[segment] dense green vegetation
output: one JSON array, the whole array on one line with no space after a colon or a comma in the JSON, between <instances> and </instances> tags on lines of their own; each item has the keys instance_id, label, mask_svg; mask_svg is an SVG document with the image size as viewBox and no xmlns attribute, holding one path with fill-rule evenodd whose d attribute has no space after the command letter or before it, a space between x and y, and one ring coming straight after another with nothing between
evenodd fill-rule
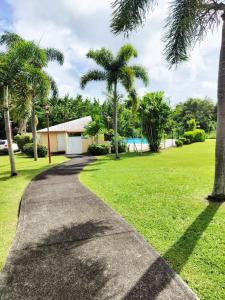
<instances>
[{"instance_id":1,"label":"dense green vegetation","mask_svg":"<svg viewBox=\"0 0 225 300\"><path fill-rule=\"evenodd\" d=\"M52 48L43 49L39 45L32 41L27 41L15 33L6 32L0 36L0 45L4 45L4 50L0 52L0 105L4 113L4 121L5 133L7 141L7 146L12 176L18 175L17 174L14 155L12 147L12 142L13 136L11 126L11 113L14 117L14 120L19 123L18 133L24 133L28 119L30 116L32 127L33 149L35 162L38 158L37 139L36 124L37 126L36 111L36 103L39 101L47 101L48 96L51 89L53 94L57 94L57 88L54 79L46 73L45 69L50 61L56 61L60 64L63 64L64 60L64 56L59 50Z\"/></svg>"},{"instance_id":2,"label":"dense green vegetation","mask_svg":"<svg viewBox=\"0 0 225 300\"><path fill-rule=\"evenodd\" d=\"M85 172L81 173L80 178L81 182L102 198L105 202L121 215L142 234L149 243L154 246L197 294L202 300L224 299L225 285L224 271L225 267L225 229L224 225L225 211L224 204L208 203L205 198L211 192L213 179L214 155L215 141L209 140L204 143L197 143L181 148L175 148L163 151L159 154L146 154L139 156L131 153L122 155L120 160L116 161L110 156L101 157L93 164L85 168Z\"/></svg>"},{"instance_id":3,"label":"dense green vegetation","mask_svg":"<svg viewBox=\"0 0 225 300\"><path fill-rule=\"evenodd\" d=\"M149 81L148 74L144 67L140 65L130 65L131 58L136 58L138 55L137 50L133 46L129 44L124 44L118 51L115 56L109 49L103 48L99 50L89 50L86 56L91 59L95 61L99 68L90 70L86 74L82 76L80 82L81 88L85 88L88 83L92 81L104 81L106 84L106 89L108 93L108 97L110 98L112 103L113 123L113 132L115 152L116 158L119 158L118 143L119 143L118 128L118 104L121 97L118 91L118 86L122 86L128 94L132 102L132 106L135 108L137 107L138 99L137 92L135 88L135 80L137 79L141 80L147 87Z\"/></svg>"},{"instance_id":4,"label":"dense green vegetation","mask_svg":"<svg viewBox=\"0 0 225 300\"><path fill-rule=\"evenodd\" d=\"M196 120L198 126L206 132L210 132L215 130L216 126L216 107L212 100L206 98L206 99L191 98L186 101L178 104L175 108L173 112L173 118L176 124L176 127L182 131L185 130L185 131L190 130L188 122L191 120Z\"/></svg>"},{"instance_id":5,"label":"dense green vegetation","mask_svg":"<svg viewBox=\"0 0 225 300\"><path fill-rule=\"evenodd\" d=\"M32 178L41 172L49 167L48 160L45 158L41 158L36 162L32 161L34 160L20 154L15 155L17 167L20 174L16 177L10 177L10 169L8 163L8 156L0 156L0 223L0 271L2 268L4 263L16 231L17 217L19 205L20 200L22 195L25 188ZM52 158L53 162L51 166L53 166L66 160L66 158L62 156L53 156Z\"/></svg>"},{"instance_id":6,"label":"dense green vegetation","mask_svg":"<svg viewBox=\"0 0 225 300\"><path fill-rule=\"evenodd\" d=\"M212 201L225 201L225 182L224 178L225 170L225 137L224 133L225 99L225 70L224 66L225 54L225 5L224 1L216 0L202 0L198 1L180 0L172 0L168 8L168 13L164 27L165 31L163 39L164 45L164 49L163 53L170 67L176 66L188 60L193 49L197 42L201 42L207 36L208 32L212 32L217 25L221 22L222 24L218 73L217 104L217 131L215 161L215 172L213 189L212 193L208 198ZM111 5L113 10L111 24L111 29L114 34L122 33L127 35L145 23L149 10L157 5L157 1L153 0L114 0Z\"/></svg>"},{"instance_id":7,"label":"dense green vegetation","mask_svg":"<svg viewBox=\"0 0 225 300\"><path fill-rule=\"evenodd\" d=\"M143 127L143 132L147 139L149 144L149 149L153 152L159 152L160 148L160 144L164 133L166 128L168 127L168 123L171 112L170 106L165 99L164 92L156 92L152 93L147 93L143 98L140 104L140 111Z\"/></svg>"}]
</instances>

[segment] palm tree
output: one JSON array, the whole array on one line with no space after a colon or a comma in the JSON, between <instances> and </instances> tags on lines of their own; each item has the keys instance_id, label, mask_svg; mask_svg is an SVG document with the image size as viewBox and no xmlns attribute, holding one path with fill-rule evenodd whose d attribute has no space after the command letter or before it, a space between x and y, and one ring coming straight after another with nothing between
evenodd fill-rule
<instances>
[{"instance_id":1,"label":"palm tree","mask_svg":"<svg viewBox=\"0 0 225 300\"><path fill-rule=\"evenodd\" d=\"M164 39L165 45L164 53L168 62L172 66L187 60L189 57L189 51L193 49L193 45L198 41L202 40L208 32L214 29L222 19L222 38L219 63L218 84L217 122L216 154L214 188L212 193L208 198L214 201L225 201L225 69L224 65L225 59L225 5L224 1L218 0L173 0L171 4L165 28L167 28ZM152 0L115 0L112 5L113 9L113 18L111 26L113 32L117 34L121 32L128 33L144 23L146 15L150 9L158 1Z\"/></svg>"},{"instance_id":2,"label":"palm tree","mask_svg":"<svg viewBox=\"0 0 225 300\"><path fill-rule=\"evenodd\" d=\"M148 75L146 71L143 67L139 65L129 66L128 63L130 59L137 56L137 52L132 45L127 44L122 46L115 57L113 55L110 50L103 48L95 51L91 50L87 53L87 57L93 59L103 70L96 69L88 72L82 76L81 81L81 87L84 88L88 82L93 81L105 81L107 85L107 91L112 94L113 104L114 135L114 137L116 158L119 158L118 149L118 141L117 118L117 108L119 99L118 90L118 84L122 85L125 89L131 96L134 102L137 101L136 93L134 88L134 84L135 78L141 79L146 86L148 83Z\"/></svg>"},{"instance_id":3,"label":"palm tree","mask_svg":"<svg viewBox=\"0 0 225 300\"><path fill-rule=\"evenodd\" d=\"M37 120L36 113L35 109L37 101L41 99L46 98L48 93L48 86L50 85L53 95L56 96L58 91L57 90L57 86L53 78L44 71L42 70L47 66L50 61L57 61L61 66L64 62L64 57L61 51L54 48L50 48L42 49L37 44L33 52L29 52L30 56L28 59L28 63L35 68L33 73L31 72L34 76L29 76L29 91L27 95L24 96L31 100L27 102L23 101L23 103L27 103L26 108L31 109L31 113L32 133L34 149L34 158L35 162L38 158L37 145ZM24 40L18 35L14 33L10 32L5 32L0 39L0 44L5 44L9 49Z\"/></svg>"},{"instance_id":4,"label":"palm tree","mask_svg":"<svg viewBox=\"0 0 225 300\"><path fill-rule=\"evenodd\" d=\"M27 57L30 51L34 51L34 43L20 42L15 46L10 48L8 51L0 53L0 89L3 96L1 100L4 112L5 129L6 133L8 148L10 162L11 172L11 176L17 175L16 171L14 155L12 145L12 140L10 119L9 112L9 107L14 97L16 98L22 89L23 82L27 79L29 74L29 70L27 62Z\"/></svg>"}]
</instances>

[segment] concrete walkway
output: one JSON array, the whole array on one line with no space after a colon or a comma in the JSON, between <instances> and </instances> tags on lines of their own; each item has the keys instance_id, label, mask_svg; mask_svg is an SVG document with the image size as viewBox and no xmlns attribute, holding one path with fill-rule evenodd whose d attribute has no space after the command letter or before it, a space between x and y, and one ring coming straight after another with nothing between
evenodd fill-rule
<instances>
[{"instance_id":1,"label":"concrete walkway","mask_svg":"<svg viewBox=\"0 0 225 300\"><path fill-rule=\"evenodd\" d=\"M1 299L66 299L87 300L100 299L169 299L173 300L198 299L179 277L172 271L161 257L121 218L116 214L96 196L79 183L78 174L85 164L93 160L93 158L85 157L77 157L67 162L41 174L28 186L22 199L17 233L1 278Z\"/></svg>"}]
</instances>

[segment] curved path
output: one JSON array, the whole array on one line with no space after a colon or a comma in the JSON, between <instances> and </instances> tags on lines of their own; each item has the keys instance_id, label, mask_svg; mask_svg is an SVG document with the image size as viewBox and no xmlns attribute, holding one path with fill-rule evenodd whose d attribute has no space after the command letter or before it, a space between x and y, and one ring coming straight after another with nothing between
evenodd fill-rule
<instances>
[{"instance_id":1,"label":"curved path","mask_svg":"<svg viewBox=\"0 0 225 300\"><path fill-rule=\"evenodd\" d=\"M94 158L77 156L69 161L43 173L30 183L24 194L21 205L17 234L1 277L1 299L82 299L86 300L103 299L169 299L173 300L198 299L180 278L172 271L161 257L121 218L117 215L94 194L79 183L78 174L85 164L89 163Z\"/></svg>"}]
</instances>

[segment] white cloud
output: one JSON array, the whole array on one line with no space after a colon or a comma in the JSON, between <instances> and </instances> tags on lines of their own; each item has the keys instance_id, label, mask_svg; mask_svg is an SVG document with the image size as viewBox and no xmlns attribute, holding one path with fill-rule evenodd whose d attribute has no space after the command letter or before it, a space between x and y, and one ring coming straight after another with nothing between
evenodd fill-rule
<instances>
[{"instance_id":1,"label":"white cloud","mask_svg":"<svg viewBox=\"0 0 225 300\"><path fill-rule=\"evenodd\" d=\"M6 0L11 7L13 14L12 18L13 22L12 26L17 33L28 39L32 39L40 42L43 47L54 47L63 51L65 55L65 65L61 67L53 63L49 65L48 72L57 80L61 95L68 93L74 95L81 92L87 96L104 98L104 84L90 84L85 91L81 91L79 87L79 79L81 75L94 65L92 62L86 59L85 55L89 48L98 48L104 46L110 48L114 52L125 42L129 41L138 49L139 56L135 63L141 63L148 69L151 80L148 90L164 90L174 103L197 95L201 97L208 96L216 99L216 90L217 72L220 38L220 31L209 35L201 45L197 45L192 53L190 61L180 66L174 70L169 70L166 62L163 57L162 52L163 46L161 41L163 29L163 21L166 16L167 6L169 1L164 0L160 0L158 7L148 18L145 26L137 32L131 34L129 40L124 40L123 36L113 36L110 30L111 9L110 6L111 0L99 0L95 1L91 0L47 0L43 1L35 0ZM138 82L138 87L141 94L147 90Z\"/></svg>"}]
</instances>

